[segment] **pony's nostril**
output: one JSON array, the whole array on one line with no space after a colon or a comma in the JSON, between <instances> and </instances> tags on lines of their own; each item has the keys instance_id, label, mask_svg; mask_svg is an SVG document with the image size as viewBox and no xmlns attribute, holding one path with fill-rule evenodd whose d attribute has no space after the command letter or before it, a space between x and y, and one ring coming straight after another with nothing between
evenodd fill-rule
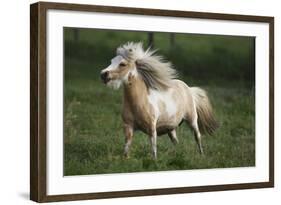
<instances>
[{"instance_id":1,"label":"pony's nostril","mask_svg":"<svg viewBox=\"0 0 281 205\"><path fill-rule=\"evenodd\" d=\"M107 79L108 75L108 71L101 73L101 75L100 76L103 81L105 81Z\"/></svg>"}]
</instances>

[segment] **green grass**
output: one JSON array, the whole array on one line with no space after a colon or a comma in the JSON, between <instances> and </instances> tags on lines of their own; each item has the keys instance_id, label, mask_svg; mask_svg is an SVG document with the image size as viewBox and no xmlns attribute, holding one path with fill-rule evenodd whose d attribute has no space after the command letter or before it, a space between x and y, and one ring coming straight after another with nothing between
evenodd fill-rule
<instances>
[{"instance_id":1,"label":"green grass","mask_svg":"<svg viewBox=\"0 0 281 205\"><path fill-rule=\"evenodd\" d=\"M77 175L132 172L199 169L214 168L255 166L255 110L254 91L243 83L235 82L225 82L222 84L220 80L211 79L208 81L202 81L193 79L186 75L182 75L181 79L191 86L201 86L207 90L215 110L217 118L221 125L214 136L203 136L203 144L205 152L205 156L201 156L198 151L193 135L188 127L184 123L177 129L177 133L179 140L179 144L175 146L171 143L167 135L159 136L157 145L158 149L158 157L157 161L152 160L150 152L150 144L146 135L140 132L136 132L134 136L129 159L123 159L124 137L121 116L122 90L114 91L104 86L99 79L99 73L103 65L92 61L81 60L65 57L64 115L64 175ZM108 59L105 63L109 63Z\"/></svg>"}]
</instances>

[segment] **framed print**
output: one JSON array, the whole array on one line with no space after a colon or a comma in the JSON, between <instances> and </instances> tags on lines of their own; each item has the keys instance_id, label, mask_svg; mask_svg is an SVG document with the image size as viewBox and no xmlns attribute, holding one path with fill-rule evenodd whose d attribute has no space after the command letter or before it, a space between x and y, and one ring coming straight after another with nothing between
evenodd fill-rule
<instances>
[{"instance_id":1,"label":"framed print","mask_svg":"<svg viewBox=\"0 0 281 205\"><path fill-rule=\"evenodd\" d=\"M30 198L36 202L43 202L184 193L274 187L274 17L163 10L40 2L31 5L30 22L31 103L30 170Z\"/></svg>"}]
</instances>

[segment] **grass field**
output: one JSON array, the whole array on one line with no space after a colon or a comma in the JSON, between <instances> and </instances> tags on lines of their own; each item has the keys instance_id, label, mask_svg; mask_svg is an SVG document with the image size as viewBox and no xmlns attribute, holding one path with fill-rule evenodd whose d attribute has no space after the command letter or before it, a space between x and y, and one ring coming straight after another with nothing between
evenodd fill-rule
<instances>
[{"instance_id":1,"label":"grass field","mask_svg":"<svg viewBox=\"0 0 281 205\"><path fill-rule=\"evenodd\" d=\"M255 166L255 108L254 81L247 76L255 72L249 69L241 74L234 74L233 80L222 80L223 75L227 79L228 73L235 72L234 67L238 65L237 69L252 64L244 59L248 59L249 55L245 49L237 47L237 41L248 42L243 39L237 39L228 44L225 37L212 42L216 45L218 41L223 41L224 47L215 46L215 50L220 50L232 55L234 59L229 60L224 70L208 78L204 75L200 78L200 72L192 72L187 69L180 70L180 79L184 80L189 86L199 86L207 90L215 111L220 127L214 136L203 136L203 144L205 151L205 156L200 156L193 135L188 127L183 123L177 130L179 144L174 146L166 134L158 138L158 161L153 160L150 153L150 145L147 136L139 131L135 133L129 159L123 159L124 138L121 117L122 89L116 91L105 87L99 79L99 71L110 63L110 59L115 55L115 48L120 42L124 43L124 39L146 39L139 34L129 35L114 35L104 44L98 44L103 36L98 32L95 38L91 38L89 32L81 32L81 42L78 46L71 41L71 32L65 32L65 74L64 97L64 175L77 175L150 171L199 169ZM198 37L194 36L187 42L194 53L201 51L201 58L204 63L198 64L199 69L216 64L221 68L220 61L215 61L213 52L207 49L214 48ZM188 66L197 62L196 56L190 55L187 61L179 62L180 54L174 57L167 53L169 49L160 35L159 42L163 47L161 52L177 63L176 67ZM92 59L89 53L83 50L93 48L92 44L100 46L96 51L91 51ZM231 51L226 45L233 45ZM180 45L181 35L177 39ZM222 56L227 60L231 56ZM248 48L245 42L242 46ZM233 61L235 65L229 63Z\"/></svg>"}]
</instances>

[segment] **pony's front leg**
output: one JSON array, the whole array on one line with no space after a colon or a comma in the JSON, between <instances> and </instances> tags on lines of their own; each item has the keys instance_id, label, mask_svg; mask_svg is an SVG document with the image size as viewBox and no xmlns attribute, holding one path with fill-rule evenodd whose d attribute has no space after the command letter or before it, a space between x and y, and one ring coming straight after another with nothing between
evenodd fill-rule
<instances>
[{"instance_id":1,"label":"pony's front leg","mask_svg":"<svg viewBox=\"0 0 281 205\"><path fill-rule=\"evenodd\" d=\"M157 159L157 134L156 129L154 129L151 134L150 139L152 150L153 158L156 159Z\"/></svg>"},{"instance_id":2,"label":"pony's front leg","mask_svg":"<svg viewBox=\"0 0 281 205\"><path fill-rule=\"evenodd\" d=\"M129 149L132 142L133 134L133 126L126 124L124 124L125 141L124 154L124 155L127 159L129 156Z\"/></svg>"}]
</instances>

